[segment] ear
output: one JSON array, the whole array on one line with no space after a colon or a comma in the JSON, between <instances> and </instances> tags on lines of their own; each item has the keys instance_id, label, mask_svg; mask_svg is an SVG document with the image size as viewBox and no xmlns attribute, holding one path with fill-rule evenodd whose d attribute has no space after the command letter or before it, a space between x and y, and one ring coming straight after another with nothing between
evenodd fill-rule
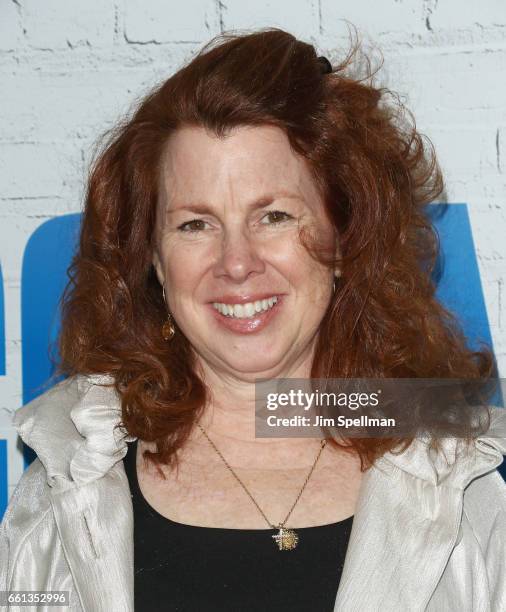
<instances>
[{"instance_id":1,"label":"ear","mask_svg":"<svg viewBox=\"0 0 506 612\"><path fill-rule=\"evenodd\" d=\"M162 287L165 283L165 279L163 267L158 251L157 247L153 248L153 253L152 262L154 267L159 281Z\"/></svg>"}]
</instances>

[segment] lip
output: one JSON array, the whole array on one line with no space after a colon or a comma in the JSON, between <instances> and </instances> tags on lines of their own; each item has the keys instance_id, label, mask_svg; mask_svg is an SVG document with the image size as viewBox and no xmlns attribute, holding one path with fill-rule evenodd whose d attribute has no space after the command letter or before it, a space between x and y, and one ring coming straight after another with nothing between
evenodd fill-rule
<instances>
[{"instance_id":1,"label":"lip","mask_svg":"<svg viewBox=\"0 0 506 612\"><path fill-rule=\"evenodd\" d=\"M234 318L223 315L210 304L208 306L214 319L220 327L237 334L248 334L257 333L266 328L277 315L284 303L283 296L278 296L278 301L266 312L257 313L250 318ZM230 303L244 303L250 301L256 301L260 299L266 299L274 294L264 294L264 298L255 297L255 300L250 296L241 302L227 302ZM223 296L219 299L226 297L230 298L232 296ZM238 299L236 295L234 299Z\"/></svg>"},{"instance_id":2,"label":"lip","mask_svg":"<svg viewBox=\"0 0 506 612\"><path fill-rule=\"evenodd\" d=\"M208 301L210 304L214 303L237 304L244 304L249 302L253 302L274 297L280 298L282 294L272 293L267 293L259 293L243 295L240 296L229 294L219 296Z\"/></svg>"}]
</instances>

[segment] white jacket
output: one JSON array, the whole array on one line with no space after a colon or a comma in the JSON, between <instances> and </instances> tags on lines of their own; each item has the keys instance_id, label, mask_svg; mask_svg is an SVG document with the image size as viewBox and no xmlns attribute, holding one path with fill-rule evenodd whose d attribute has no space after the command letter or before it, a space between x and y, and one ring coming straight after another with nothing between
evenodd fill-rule
<instances>
[{"instance_id":1,"label":"white jacket","mask_svg":"<svg viewBox=\"0 0 506 612\"><path fill-rule=\"evenodd\" d=\"M477 439L473 453L451 464L457 441L452 438L443 440L450 463L430 452L426 443L418 439L401 455L387 453L364 474L334 611L353 612L471 612L506 612L506 485L496 469L506 453L506 410L492 407L493 423L487 434ZM48 612L60 610L86 612L133 612L133 513L128 481L121 461L133 436L122 439L121 432L113 429L120 419L120 404L114 390L99 386L108 376L72 377L17 411L12 422L22 438L39 456L23 474L14 492L0 528L0 590L70 590L70 607L38 607Z\"/></svg>"}]
</instances>

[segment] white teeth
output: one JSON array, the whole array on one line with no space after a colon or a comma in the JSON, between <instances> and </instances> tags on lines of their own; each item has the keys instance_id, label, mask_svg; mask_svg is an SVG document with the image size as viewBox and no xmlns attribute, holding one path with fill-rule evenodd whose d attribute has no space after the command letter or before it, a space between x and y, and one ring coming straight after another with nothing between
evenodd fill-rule
<instances>
[{"instance_id":1,"label":"white teeth","mask_svg":"<svg viewBox=\"0 0 506 612\"><path fill-rule=\"evenodd\" d=\"M248 303L244 305L244 313L247 317L251 317L256 312L254 303Z\"/></svg>"},{"instance_id":2,"label":"white teeth","mask_svg":"<svg viewBox=\"0 0 506 612\"><path fill-rule=\"evenodd\" d=\"M213 303L213 307L223 315L238 318L249 318L260 312L268 310L278 301L278 297L274 296L270 298L244 304L235 304Z\"/></svg>"},{"instance_id":3,"label":"white teeth","mask_svg":"<svg viewBox=\"0 0 506 612\"><path fill-rule=\"evenodd\" d=\"M244 312L244 306L241 304L235 304L233 307L233 316L239 318L243 318L245 313Z\"/></svg>"}]
</instances>

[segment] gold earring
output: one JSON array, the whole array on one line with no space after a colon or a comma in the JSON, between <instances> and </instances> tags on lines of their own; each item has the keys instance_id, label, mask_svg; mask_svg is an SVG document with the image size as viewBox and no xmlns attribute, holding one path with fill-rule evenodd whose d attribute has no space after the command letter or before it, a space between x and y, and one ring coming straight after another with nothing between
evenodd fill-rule
<instances>
[{"instance_id":1,"label":"gold earring","mask_svg":"<svg viewBox=\"0 0 506 612\"><path fill-rule=\"evenodd\" d=\"M172 317L170 313L168 313L167 318L162 327L162 336L165 341L169 341L170 340L174 337L175 333L175 328L172 322Z\"/></svg>"},{"instance_id":2,"label":"gold earring","mask_svg":"<svg viewBox=\"0 0 506 612\"><path fill-rule=\"evenodd\" d=\"M165 341L169 341L174 337L175 333L175 327L173 323L173 319L169 311L167 314L167 319L164 323L162 327L162 336ZM166 300L165 295L164 286L162 288L164 301L166 305Z\"/></svg>"}]
</instances>

